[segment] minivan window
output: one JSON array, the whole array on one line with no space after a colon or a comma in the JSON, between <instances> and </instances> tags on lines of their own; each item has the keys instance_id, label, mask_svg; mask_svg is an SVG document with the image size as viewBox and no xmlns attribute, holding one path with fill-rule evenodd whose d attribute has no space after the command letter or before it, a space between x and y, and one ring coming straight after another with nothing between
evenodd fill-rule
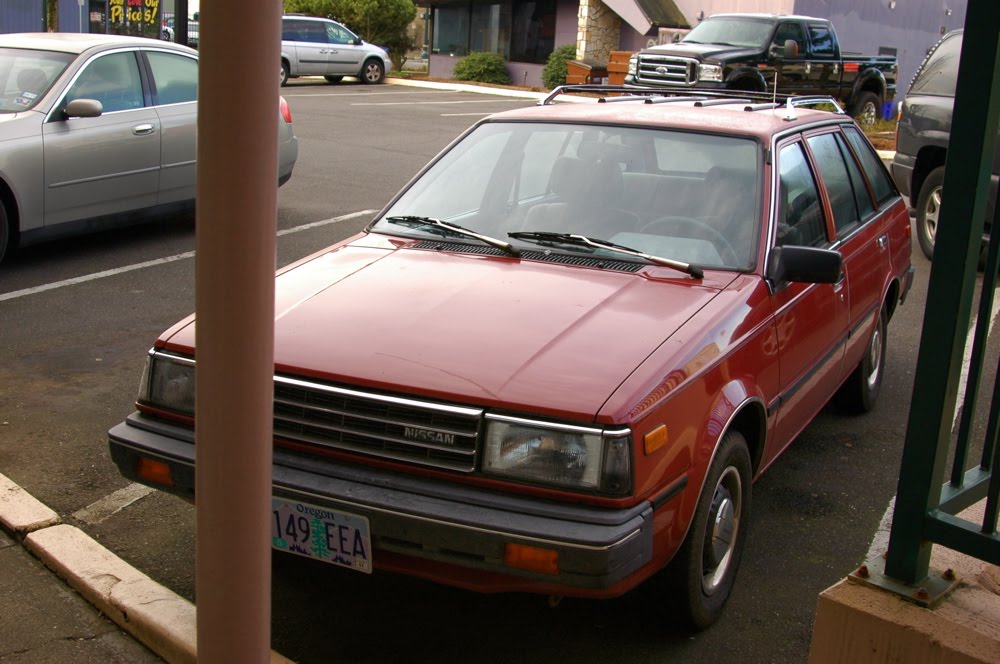
<instances>
[{"instance_id":1,"label":"minivan window","mask_svg":"<svg viewBox=\"0 0 1000 664\"><path fill-rule=\"evenodd\" d=\"M962 34L956 34L945 37L931 54L917 74L909 90L909 94L919 94L945 96L954 96L958 72L958 67L962 44Z\"/></svg>"}]
</instances>

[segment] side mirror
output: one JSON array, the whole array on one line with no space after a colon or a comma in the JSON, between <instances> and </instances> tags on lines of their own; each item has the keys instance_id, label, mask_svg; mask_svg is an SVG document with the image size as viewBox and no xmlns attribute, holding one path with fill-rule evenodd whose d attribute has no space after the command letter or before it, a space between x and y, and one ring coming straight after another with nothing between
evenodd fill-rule
<instances>
[{"instance_id":1,"label":"side mirror","mask_svg":"<svg viewBox=\"0 0 1000 664\"><path fill-rule=\"evenodd\" d=\"M771 254L766 277L774 283L788 282L807 283L836 283L840 280L842 271L842 256L839 252L827 249L790 245L775 247Z\"/></svg>"},{"instance_id":2,"label":"side mirror","mask_svg":"<svg viewBox=\"0 0 1000 664\"><path fill-rule=\"evenodd\" d=\"M783 54L783 58L791 58L799 56L799 47L798 43L794 40L789 39L784 41Z\"/></svg>"},{"instance_id":3,"label":"side mirror","mask_svg":"<svg viewBox=\"0 0 1000 664\"><path fill-rule=\"evenodd\" d=\"M64 114L67 118L74 117L98 117L102 115L103 111L103 105L99 100L82 98L70 101L66 106L64 110Z\"/></svg>"}]
</instances>

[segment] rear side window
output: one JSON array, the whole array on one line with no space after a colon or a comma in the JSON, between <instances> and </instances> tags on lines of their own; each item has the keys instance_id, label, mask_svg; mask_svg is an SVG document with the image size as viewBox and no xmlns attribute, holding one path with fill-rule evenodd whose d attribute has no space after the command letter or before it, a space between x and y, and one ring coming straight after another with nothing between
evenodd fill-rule
<instances>
[{"instance_id":1,"label":"rear side window","mask_svg":"<svg viewBox=\"0 0 1000 664\"><path fill-rule=\"evenodd\" d=\"M877 202L881 205L894 198L897 194L895 186L891 181L879 158L870 145L857 128L852 126L844 126L843 129L861 163L862 168L869 182Z\"/></svg>"},{"instance_id":2,"label":"rear side window","mask_svg":"<svg viewBox=\"0 0 1000 664\"><path fill-rule=\"evenodd\" d=\"M828 194L836 228L841 230L857 222L859 217L855 196L846 165L836 141L836 134L829 133L808 138L807 141L814 156Z\"/></svg>"},{"instance_id":3,"label":"rear side window","mask_svg":"<svg viewBox=\"0 0 1000 664\"><path fill-rule=\"evenodd\" d=\"M810 24L808 28L810 36L812 54L814 57L827 58L831 58L835 56L835 52L834 39L832 31L829 26Z\"/></svg>"},{"instance_id":4,"label":"rear side window","mask_svg":"<svg viewBox=\"0 0 1000 664\"><path fill-rule=\"evenodd\" d=\"M159 52L147 52L147 56L154 80L158 105L192 102L197 101L197 86L198 80L197 61L189 57Z\"/></svg>"},{"instance_id":5,"label":"rear side window","mask_svg":"<svg viewBox=\"0 0 1000 664\"><path fill-rule=\"evenodd\" d=\"M962 34L955 34L944 38L928 57L912 82L909 93L945 96L954 96L956 87L958 68L962 44Z\"/></svg>"}]
</instances>

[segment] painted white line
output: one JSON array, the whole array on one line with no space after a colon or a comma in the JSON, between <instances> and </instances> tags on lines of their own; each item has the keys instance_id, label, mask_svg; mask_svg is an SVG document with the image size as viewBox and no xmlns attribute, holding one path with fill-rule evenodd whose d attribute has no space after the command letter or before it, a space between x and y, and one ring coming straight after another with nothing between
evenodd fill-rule
<instances>
[{"instance_id":1,"label":"painted white line","mask_svg":"<svg viewBox=\"0 0 1000 664\"><path fill-rule=\"evenodd\" d=\"M381 96L391 96L429 94L433 95L446 94L452 91L444 90L427 90L415 92L378 92L356 93L324 93L302 94L281 94L286 98L330 97L357 97L362 96L366 97Z\"/></svg>"},{"instance_id":2,"label":"painted white line","mask_svg":"<svg viewBox=\"0 0 1000 664\"><path fill-rule=\"evenodd\" d=\"M384 106L407 105L440 105L447 104L451 105L481 103L516 103L523 104L523 101L518 101L502 99L470 99L468 100L453 100L431 101L419 101L415 102L411 101L397 102L356 102L349 105L355 106Z\"/></svg>"},{"instance_id":3,"label":"painted white line","mask_svg":"<svg viewBox=\"0 0 1000 664\"><path fill-rule=\"evenodd\" d=\"M481 117L491 115L491 113L443 113L439 115L442 117L453 117L470 116L474 116Z\"/></svg>"},{"instance_id":4,"label":"painted white line","mask_svg":"<svg viewBox=\"0 0 1000 664\"><path fill-rule=\"evenodd\" d=\"M184 252L184 253L121 267L28 288L0 294L0 302L11 300L59 288L76 285L133 271L166 264L195 257L195 251ZM278 237L348 220L367 215L373 214L378 211L373 209L355 212L283 230L277 232Z\"/></svg>"},{"instance_id":5,"label":"painted white line","mask_svg":"<svg viewBox=\"0 0 1000 664\"><path fill-rule=\"evenodd\" d=\"M155 490L139 483L133 483L102 498L88 506L73 513L72 517L89 524L98 524L128 506L153 492Z\"/></svg>"}]
</instances>

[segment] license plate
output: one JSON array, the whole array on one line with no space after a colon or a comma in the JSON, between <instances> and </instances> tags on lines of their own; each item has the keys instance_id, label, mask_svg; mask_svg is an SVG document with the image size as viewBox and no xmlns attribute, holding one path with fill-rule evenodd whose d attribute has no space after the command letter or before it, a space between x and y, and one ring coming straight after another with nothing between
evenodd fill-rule
<instances>
[{"instance_id":1,"label":"license plate","mask_svg":"<svg viewBox=\"0 0 1000 664\"><path fill-rule=\"evenodd\" d=\"M366 517L277 497L272 497L272 546L276 549L350 568L365 573L372 573L369 521Z\"/></svg>"}]
</instances>

